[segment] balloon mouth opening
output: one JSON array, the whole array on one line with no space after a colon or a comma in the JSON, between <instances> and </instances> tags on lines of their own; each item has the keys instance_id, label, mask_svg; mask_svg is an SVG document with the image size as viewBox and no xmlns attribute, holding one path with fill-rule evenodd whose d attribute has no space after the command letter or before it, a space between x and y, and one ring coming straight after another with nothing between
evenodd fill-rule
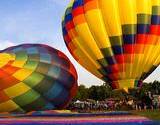
<instances>
[{"instance_id":1,"label":"balloon mouth opening","mask_svg":"<svg viewBox=\"0 0 160 125\"><path fill-rule=\"evenodd\" d=\"M139 88L141 88L142 84L142 81L141 80L133 79L124 79L126 80L121 80L113 81L112 84L112 88L115 90L123 90L128 93L128 89Z\"/></svg>"}]
</instances>

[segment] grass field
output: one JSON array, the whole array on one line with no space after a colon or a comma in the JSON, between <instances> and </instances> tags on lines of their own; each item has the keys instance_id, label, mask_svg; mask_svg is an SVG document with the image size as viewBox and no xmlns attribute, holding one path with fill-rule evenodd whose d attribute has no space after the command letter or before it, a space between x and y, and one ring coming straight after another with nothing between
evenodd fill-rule
<instances>
[{"instance_id":1,"label":"grass field","mask_svg":"<svg viewBox=\"0 0 160 125\"><path fill-rule=\"evenodd\" d=\"M155 120L160 120L160 110L147 110L145 111L132 111L132 113L140 116L144 116L150 119Z\"/></svg>"}]
</instances>

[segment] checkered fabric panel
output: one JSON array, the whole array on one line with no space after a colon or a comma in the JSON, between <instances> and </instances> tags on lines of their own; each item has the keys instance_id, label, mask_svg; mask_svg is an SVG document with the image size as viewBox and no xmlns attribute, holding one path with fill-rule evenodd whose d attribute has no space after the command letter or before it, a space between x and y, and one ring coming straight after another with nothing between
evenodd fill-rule
<instances>
[{"instance_id":1,"label":"checkered fabric panel","mask_svg":"<svg viewBox=\"0 0 160 125\"><path fill-rule=\"evenodd\" d=\"M69 5L65 13L64 17L62 21L62 28L64 40L68 49L75 59L85 68L93 74L99 78L105 81L109 82L113 89L140 87L139 82L143 81L149 75L153 72L155 68L159 65L160 61L160 55L159 57L160 49L160 41L159 37L160 33L160 0L143 0L139 1L121 0L123 1L117 0L73 0Z\"/></svg>"},{"instance_id":2,"label":"checkered fabric panel","mask_svg":"<svg viewBox=\"0 0 160 125\"><path fill-rule=\"evenodd\" d=\"M64 108L73 97L76 93L77 89L77 75L76 71L74 67L67 57L61 52L53 48L46 45L38 44L25 44L21 45L8 48L0 52L0 97L0 112L25 112L39 110L43 110L60 109Z\"/></svg>"}]
</instances>

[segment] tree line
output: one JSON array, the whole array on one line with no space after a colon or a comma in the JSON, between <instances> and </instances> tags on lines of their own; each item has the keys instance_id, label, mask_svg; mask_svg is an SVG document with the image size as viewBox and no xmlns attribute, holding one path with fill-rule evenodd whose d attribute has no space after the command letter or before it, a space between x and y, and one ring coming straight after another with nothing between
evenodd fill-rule
<instances>
[{"instance_id":1,"label":"tree line","mask_svg":"<svg viewBox=\"0 0 160 125\"><path fill-rule=\"evenodd\" d=\"M112 90L112 88L106 83L102 84L104 85L98 86L94 86L94 85L88 88L84 85L80 85L76 96L75 96L74 100L81 100L92 99L98 101L102 101L108 98L113 98L122 99L126 98L126 96L130 98L136 99L140 99L143 98L146 92L150 92L154 95L160 95L160 82L158 81L153 81L155 82L147 83L143 83L142 87L138 89L134 88L135 89L129 89L129 93L124 92L126 91L118 90Z\"/></svg>"}]
</instances>

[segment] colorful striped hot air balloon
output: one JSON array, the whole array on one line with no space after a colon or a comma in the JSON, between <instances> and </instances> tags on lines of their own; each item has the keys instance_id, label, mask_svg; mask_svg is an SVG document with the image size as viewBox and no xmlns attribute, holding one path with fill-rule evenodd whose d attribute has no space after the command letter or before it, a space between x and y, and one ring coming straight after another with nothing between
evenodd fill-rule
<instances>
[{"instance_id":1,"label":"colorful striped hot air balloon","mask_svg":"<svg viewBox=\"0 0 160 125\"><path fill-rule=\"evenodd\" d=\"M160 62L160 24L160 0L73 0L70 4L66 10L64 18L62 22L63 31L63 35L66 45L73 56L80 64L93 74L99 78L109 83L113 89L124 89L127 91L128 88L140 87L142 82L141 81L145 80L154 70L158 66Z\"/></svg>"},{"instance_id":2,"label":"colorful striped hot air balloon","mask_svg":"<svg viewBox=\"0 0 160 125\"><path fill-rule=\"evenodd\" d=\"M8 48L0 52L0 112L23 112L45 110L60 109L64 108L73 97L77 90L77 75L76 71L74 67L67 57L61 52L53 48L46 45L38 44L24 44L22 45L16 46Z\"/></svg>"}]
</instances>

